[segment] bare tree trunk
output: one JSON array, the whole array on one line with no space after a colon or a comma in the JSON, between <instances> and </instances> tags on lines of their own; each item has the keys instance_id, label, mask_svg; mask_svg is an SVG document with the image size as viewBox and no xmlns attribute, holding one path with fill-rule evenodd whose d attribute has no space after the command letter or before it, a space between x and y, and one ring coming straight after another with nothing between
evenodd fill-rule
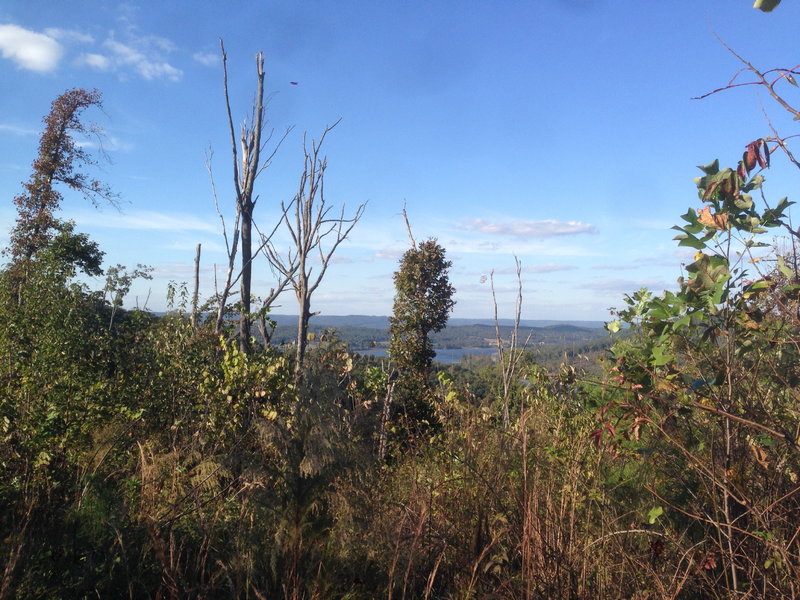
<instances>
[{"instance_id":1,"label":"bare tree trunk","mask_svg":"<svg viewBox=\"0 0 800 600\"><path fill-rule=\"evenodd\" d=\"M388 445L388 426L391 415L391 411L393 400L393 394L395 383L394 381L390 381L387 385L386 397L385 395L381 419L381 428L379 440L378 455L381 460L385 459Z\"/></svg>"},{"instance_id":2,"label":"bare tree trunk","mask_svg":"<svg viewBox=\"0 0 800 600\"><path fill-rule=\"evenodd\" d=\"M312 295L322 281L334 252L360 219L366 204L360 204L351 218L344 218L344 207L338 216L329 216L331 207L327 205L324 193L324 175L327 165L327 159L320 157L320 148L327 134L336 124L326 127L318 142L311 141L310 149L304 138L304 170L300 178L299 189L294 200L294 214L291 220L287 214L288 208L282 204L284 223L292 241L293 246L285 256L280 256L272 245L267 243L263 246L272 266L292 283L298 304L298 325L296 351L295 380L300 379L306 352L309 320L312 315L310 308ZM323 241L328 235L332 239L327 250L323 248ZM313 279L310 273L316 268ZM312 254L319 255L315 261Z\"/></svg>"},{"instance_id":3,"label":"bare tree trunk","mask_svg":"<svg viewBox=\"0 0 800 600\"><path fill-rule=\"evenodd\" d=\"M198 242L196 249L193 292L192 303L191 324L193 328L197 326L199 291L199 274L201 251L201 244Z\"/></svg>"},{"instance_id":4,"label":"bare tree trunk","mask_svg":"<svg viewBox=\"0 0 800 600\"><path fill-rule=\"evenodd\" d=\"M522 295L521 262L515 255L516 275L518 288L515 307L514 323L509 342L509 347L506 351L500 331L497 302L495 293L493 271L490 275L490 279L494 309L494 316L497 344L502 377L503 391L503 425L505 430L510 427L510 412L509 408L511 387L518 363L522 356L522 351L518 346L518 336L523 296ZM530 339L530 335L523 346L524 347Z\"/></svg>"},{"instance_id":5,"label":"bare tree trunk","mask_svg":"<svg viewBox=\"0 0 800 600\"><path fill-rule=\"evenodd\" d=\"M302 365L304 361L307 345L310 316L310 298L307 292L306 283L300 287L297 293L299 310L298 319L295 372L295 378L299 379L301 372Z\"/></svg>"},{"instance_id":6,"label":"bare tree trunk","mask_svg":"<svg viewBox=\"0 0 800 600\"><path fill-rule=\"evenodd\" d=\"M250 338L251 334L251 285L252 263L252 205L243 206L241 235L242 243L242 272L240 288L240 300L241 304L239 330L239 345L241 350L248 354L251 350Z\"/></svg>"},{"instance_id":7,"label":"bare tree trunk","mask_svg":"<svg viewBox=\"0 0 800 600\"><path fill-rule=\"evenodd\" d=\"M232 276L236 256L237 244L241 242L239 346L242 351L250 352L251 317L250 312L253 251L252 247L253 213L258 198L254 194L255 180L263 169L268 166L277 149L261 165L261 161L264 104L263 99L265 70L263 53L259 52L256 56L257 78L256 96L250 123L246 121L242 124L238 141L234 125L228 91L227 66L227 57L222 40L219 41L222 55L224 82L224 91L231 145L234 185L236 197L236 221L234 226L233 239L228 249L229 266L225 285L221 294L217 317L217 331L221 329L227 298L235 281Z\"/></svg>"}]
</instances>

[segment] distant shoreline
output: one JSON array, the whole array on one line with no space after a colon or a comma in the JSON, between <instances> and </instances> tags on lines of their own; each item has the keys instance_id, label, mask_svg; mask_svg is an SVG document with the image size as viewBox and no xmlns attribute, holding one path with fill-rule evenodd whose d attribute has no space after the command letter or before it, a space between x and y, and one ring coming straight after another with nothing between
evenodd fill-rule
<instances>
[{"instance_id":1,"label":"distant shoreline","mask_svg":"<svg viewBox=\"0 0 800 600\"><path fill-rule=\"evenodd\" d=\"M451 364L458 363L463 357L472 355L475 356L497 356L497 348L481 347L483 348L434 348L436 354L434 361L444 364ZM380 357L388 357L388 348L372 348L367 350L355 350L353 351L361 355Z\"/></svg>"}]
</instances>

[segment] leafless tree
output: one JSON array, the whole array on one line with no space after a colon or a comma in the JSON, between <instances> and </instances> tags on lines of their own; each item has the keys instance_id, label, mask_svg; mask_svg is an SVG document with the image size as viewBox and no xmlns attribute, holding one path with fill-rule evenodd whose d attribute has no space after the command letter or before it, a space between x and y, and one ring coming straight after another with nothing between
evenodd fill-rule
<instances>
[{"instance_id":1,"label":"leafless tree","mask_svg":"<svg viewBox=\"0 0 800 600\"><path fill-rule=\"evenodd\" d=\"M228 89L227 55L221 39L220 46L222 56L224 92L230 136L235 194L235 217L230 237L220 208L212 176L212 187L216 209L221 220L226 247L228 261L225 279L221 289L217 290L218 302L216 325L217 333L222 328L227 302L235 286L239 283L240 309L239 332L239 344L243 351L250 351L252 262L260 249L253 250L254 211L258 198L254 191L256 179L270 164L281 144L291 129L287 130L267 157L262 153L272 137L272 132L264 136L264 55L260 51L256 56L257 86L250 120L244 120L240 128L238 138L232 115ZM238 254L240 257L238 274L235 274ZM206 165L211 174L210 154ZM284 290L285 282L275 289Z\"/></svg>"},{"instance_id":2,"label":"leafless tree","mask_svg":"<svg viewBox=\"0 0 800 600\"><path fill-rule=\"evenodd\" d=\"M196 328L199 310L199 276L201 252L201 245L199 242L196 247L196 252L194 266L194 273L193 284L192 301L191 324L194 329L195 326Z\"/></svg>"},{"instance_id":3,"label":"leafless tree","mask_svg":"<svg viewBox=\"0 0 800 600\"><path fill-rule=\"evenodd\" d=\"M309 321L311 317L311 296L321 283L335 251L346 238L363 214L366 204L359 204L353 216L346 218L344 206L338 214L331 215L332 207L327 203L324 192L324 176L328 161L320 152L326 136L340 121L327 126L318 141L311 140L310 145L305 136L303 144L304 158L304 168L300 179L298 191L293 201L293 215L289 216L290 206L283 205L283 222L291 240L291 248L282 256L268 239L262 240L262 244L271 263L278 272L290 281L298 303L298 318L295 374L296 380L300 377L306 350Z\"/></svg>"},{"instance_id":4,"label":"leafless tree","mask_svg":"<svg viewBox=\"0 0 800 600\"><path fill-rule=\"evenodd\" d=\"M514 321L507 348L501 334L500 325L498 317L498 307L494 284L494 271L490 275L490 281L494 312L494 318L496 334L496 341L502 375L503 391L503 427L508 430L510 423L509 403L512 383L517 372L518 363L522 357L524 348L530 340L530 333L520 349L518 338L523 297L522 292L522 281L521 277L522 267L519 257L514 255L517 286L517 292L515 306Z\"/></svg>"}]
</instances>

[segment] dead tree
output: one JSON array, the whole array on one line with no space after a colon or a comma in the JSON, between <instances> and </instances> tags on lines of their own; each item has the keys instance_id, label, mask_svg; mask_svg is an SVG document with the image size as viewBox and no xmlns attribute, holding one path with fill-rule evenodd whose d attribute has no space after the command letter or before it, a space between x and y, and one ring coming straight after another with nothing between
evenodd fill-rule
<instances>
[{"instance_id":1,"label":"dead tree","mask_svg":"<svg viewBox=\"0 0 800 600\"><path fill-rule=\"evenodd\" d=\"M311 140L310 147L304 135L303 149L304 153L304 168L300 179L298 191L293 201L294 206L293 215L289 216L289 207L282 204L284 213L283 222L291 240L291 247L285 255L280 255L271 243L265 242L264 247L270 262L279 273L288 278L294 291L298 305L298 318L295 371L295 378L299 380L306 350L309 322L311 315L311 296L321 283L335 251L346 238L363 214L366 204L360 204L351 218L345 218L344 206L336 216L331 216L332 207L327 203L324 193L324 176L327 165L326 157L320 155L320 151L326 136L340 121L326 127L318 142Z\"/></svg>"},{"instance_id":2,"label":"dead tree","mask_svg":"<svg viewBox=\"0 0 800 600\"><path fill-rule=\"evenodd\" d=\"M217 290L218 301L216 331L221 332L227 302L238 281L239 287L240 318L238 335L240 348L244 351L250 351L251 313L251 297L252 263L260 248L253 252L254 211L258 198L254 191L256 179L270 164L282 142L290 132L289 128L277 143L271 153L262 160L262 152L272 136L271 132L264 137L264 56L260 51L256 56L257 86L250 121L245 120L240 127L238 138L232 115L228 89L227 56L222 40L220 40L223 69L223 83L231 146L235 195L235 217L230 238L214 191L215 204L222 223L228 259L225 280L221 290ZM239 255L239 273L235 275L237 255ZM207 164L210 173L210 156Z\"/></svg>"},{"instance_id":3,"label":"dead tree","mask_svg":"<svg viewBox=\"0 0 800 600\"><path fill-rule=\"evenodd\" d=\"M194 269L193 289L192 298L191 326L196 328L199 309L198 305L199 301L199 276L201 252L201 244L197 243Z\"/></svg>"},{"instance_id":4,"label":"dead tree","mask_svg":"<svg viewBox=\"0 0 800 600\"><path fill-rule=\"evenodd\" d=\"M507 349L501 334L500 323L498 317L498 307L494 283L494 270L490 274L490 281L494 312L494 318L496 334L496 341L502 375L503 391L503 427L507 430L510 426L510 417L509 404L512 384L517 372L517 368L525 348L529 342L531 337L530 333L520 349L519 344L519 331L523 296L522 291L522 265L516 254L514 258L516 267L517 292L515 304L514 321L510 336L509 344Z\"/></svg>"}]
</instances>

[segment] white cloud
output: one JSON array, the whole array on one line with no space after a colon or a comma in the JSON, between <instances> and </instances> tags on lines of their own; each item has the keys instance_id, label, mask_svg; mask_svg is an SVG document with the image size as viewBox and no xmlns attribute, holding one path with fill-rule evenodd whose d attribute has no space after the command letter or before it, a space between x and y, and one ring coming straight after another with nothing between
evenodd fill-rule
<instances>
[{"instance_id":1,"label":"white cloud","mask_svg":"<svg viewBox=\"0 0 800 600\"><path fill-rule=\"evenodd\" d=\"M598 265L595 265L590 268L600 270L611 270L615 271L626 270L632 270L637 269L642 267L643 265L639 264L617 265L613 265L602 264Z\"/></svg>"},{"instance_id":2,"label":"white cloud","mask_svg":"<svg viewBox=\"0 0 800 600\"><path fill-rule=\"evenodd\" d=\"M125 42L117 41L113 33L103 43L104 52L87 52L82 54L76 59L75 64L88 67L100 71L111 71L122 72L131 69L141 77L147 80L166 79L172 81L178 81L182 76L182 71L170 64L164 55L174 50L174 45L168 40L154 36L137 37L132 36Z\"/></svg>"},{"instance_id":3,"label":"white cloud","mask_svg":"<svg viewBox=\"0 0 800 600\"><path fill-rule=\"evenodd\" d=\"M335 255L331 257L331 264L353 264L355 261L351 257Z\"/></svg>"},{"instance_id":4,"label":"white cloud","mask_svg":"<svg viewBox=\"0 0 800 600\"><path fill-rule=\"evenodd\" d=\"M552 237L533 237L529 238L509 237L509 239L490 243L483 240L465 239L454 237L447 240L443 244L452 260L472 260L460 255L490 254L495 255L517 255L524 260L528 257L535 257L539 260L543 257L564 257L595 256L596 252L593 248L579 245L564 244L554 240L560 239Z\"/></svg>"},{"instance_id":5,"label":"white cloud","mask_svg":"<svg viewBox=\"0 0 800 600\"><path fill-rule=\"evenodd\" d=\"M0 123L0 132L7 132L15 135L22 136L35 136L40 134L40 131L12 125Z\"/></svg>"},{"instance_id":6,"label":"white cloud","mask_svg":"<svg viewBox=\"0 0 800 600\"><path fill-rule=\"evenodd\" d=\"M220 57L216 53L210 52L197 52L193 54L193 59L197 62L205 66L214 66L220 62Z\"/></svg>"},{"instance_id":7,"label":"white cloud","mask_svg":"<svg viewBox=\"0 0 800 600\"><path fill-rule=\"evenodd\" d=\"M579 267L572 265L552 263L548 263L546 264L541 264L525 266L522 267L522 273L529 274L537 274L575 270ZM494 275L516 274L516 268L512 267L507 267L500 269L493 269ZM481 276L482 281L487 278L487 274L481 272L482 278Z\"/></svg>"},{"instance_id":8,"label":"white cloud","mask_svg":"<svg viewBox=\"0 0 800 600\"><path fill-rule=\"evenodd\" d=\"M384 248L374 252L373 257L375 259L380 259L399 260L403 255L407 249L394 248Z\"/></svg>"},{"instance_id":9,"label":"white cloud","mask_svg":"<svg viewBox=\"0 0 800 600\"><path fill-rule=\"evenodd\" d=\"M185 280L194 277L194 265L183 263L172 263L170 264L155 265L151 273L153 279L164 279ZM213 267L209 266L201 266L200 271L202 275L213 275Z\"/></svg>"},{"instance_id":10,"label":"white cloud","mask_svg":"<svg viewBox=\"0 0 800 600\"><path fill-rule=\"evenodd\" d=\"M565 271L574 270L579 268L573 265L557 264L552 263L550 264L545 264L526 266L528 267L523 266L522 271L524 273L547 273Z\"/></svg>"},{"instance_id":11,"label":"white cloud","mask_svg":"<svg viewBox=\"0 0 800 600\"><path fill-rule=\"evenodd\" d=\"M197 243L198 242L185 240L187 241L174 241L166 246L166 248L173 250L192 252L196 251ZM220 243L212 241L202 241L201 250L203 254L211 252L212 253L221 253L226 252L225 246Z\"/></svg>"},{"instance_id":12,"label":"white cloud","mask_svg":"<svg viewBox=\"0 0 800 600\"><path fill-rule=\"evenodd\" d=\"M87 66L97 70L105 71L110 69L111 65L110 59L106 56L94 53L85 53L80 55L76 61L79 66Z\"/></svg>"},{"instance_id":13,"label":"white cloud","mask_svg":"<svg viewBox=\"0 0 800 600\"><path fill-rule=\"evenodd\" d=\"M483 219L464 219L459 224L459 229L493 235L508 236L519 238L537 238L580 234L585 233L597 233L596 226L578 221L540 220L536 221L524 220L517 220L509 222L494 222Z\"/></svg>"},{"instance_id":14,"label":"white cloud","mask_svg":"<svg viewBox=\"0 0 800 600\"><path fill-rule=\"evenodd\" d=\"M191 215L181 214L168 214L149 211L136 211L128 214L120 213L110 213L88 212L78 215L75 219L80 225L104 228L135 230L182 231L198 231L217 232L217 226Z\"/></svg>"},{"instance_id":15,"label":"white cloud","mask_svg":"<svg viewBox=\"0 0 800 600\"><path fill-rule=\"evenodd\" d=\"M99 137L92 139L87 139L76 141L76 146L83 148L88 148L94 150L99 150L103 152L128 152L133 149L133 145L123 141L117 137L108 135L105 131L99 131Z\"/></svg>"},{"instance_id":16,"label":"white cloud","mask_svg":"<svg viewBox=\"0 0 800 600\"><path fill-rule=\"evenodd\" d=\"M48 28L44 30L47 35L55 39L83 43L90 43L94 41L94 38L90 35L76 30L72 30L57 28Z\"/></svg>"},{"instance_id":17,"label":"white cloud","mask_svg":"<svg viewBox=\"0 0 800 600\"><path fill-rule=\"evenodd\" d=\"M0 51L3 57L12 61L22 68L40 72L48 72L55 69L63 53L61 45L52 37L14 25L0 25Z\"/></svg>"},{"instance_id":18,"label":"white cloud","mask_svg":"<svg viewBox=\"0 0 800 600\"><path fill-rule=\"evenodd\" d=\"M632 293L641 288L647 288L656 292L666 289L674 289L674 283L666 282L662 280L650 279L627 280L625 279L610 279L606 280L599 280L583 283L576 287L599 292L620 293Z\"/></svg>"},{"instance_id":19,"label":"white cloud","mask_svg":"<svg viewBox=\"0 0 800 600\"><path fill-rule=\"evenodd\" d=\"M164 60L160 53L169 51L173 48L171 42L156 37L138 38L127 44L118 41L112 38L106 40L103 45L110 53L109 60L116 66L126 66L131 67L142 77L147 80L166 79L177 82L182 76L182 71L174 67Z\"/></svg>"}]
</instances>

